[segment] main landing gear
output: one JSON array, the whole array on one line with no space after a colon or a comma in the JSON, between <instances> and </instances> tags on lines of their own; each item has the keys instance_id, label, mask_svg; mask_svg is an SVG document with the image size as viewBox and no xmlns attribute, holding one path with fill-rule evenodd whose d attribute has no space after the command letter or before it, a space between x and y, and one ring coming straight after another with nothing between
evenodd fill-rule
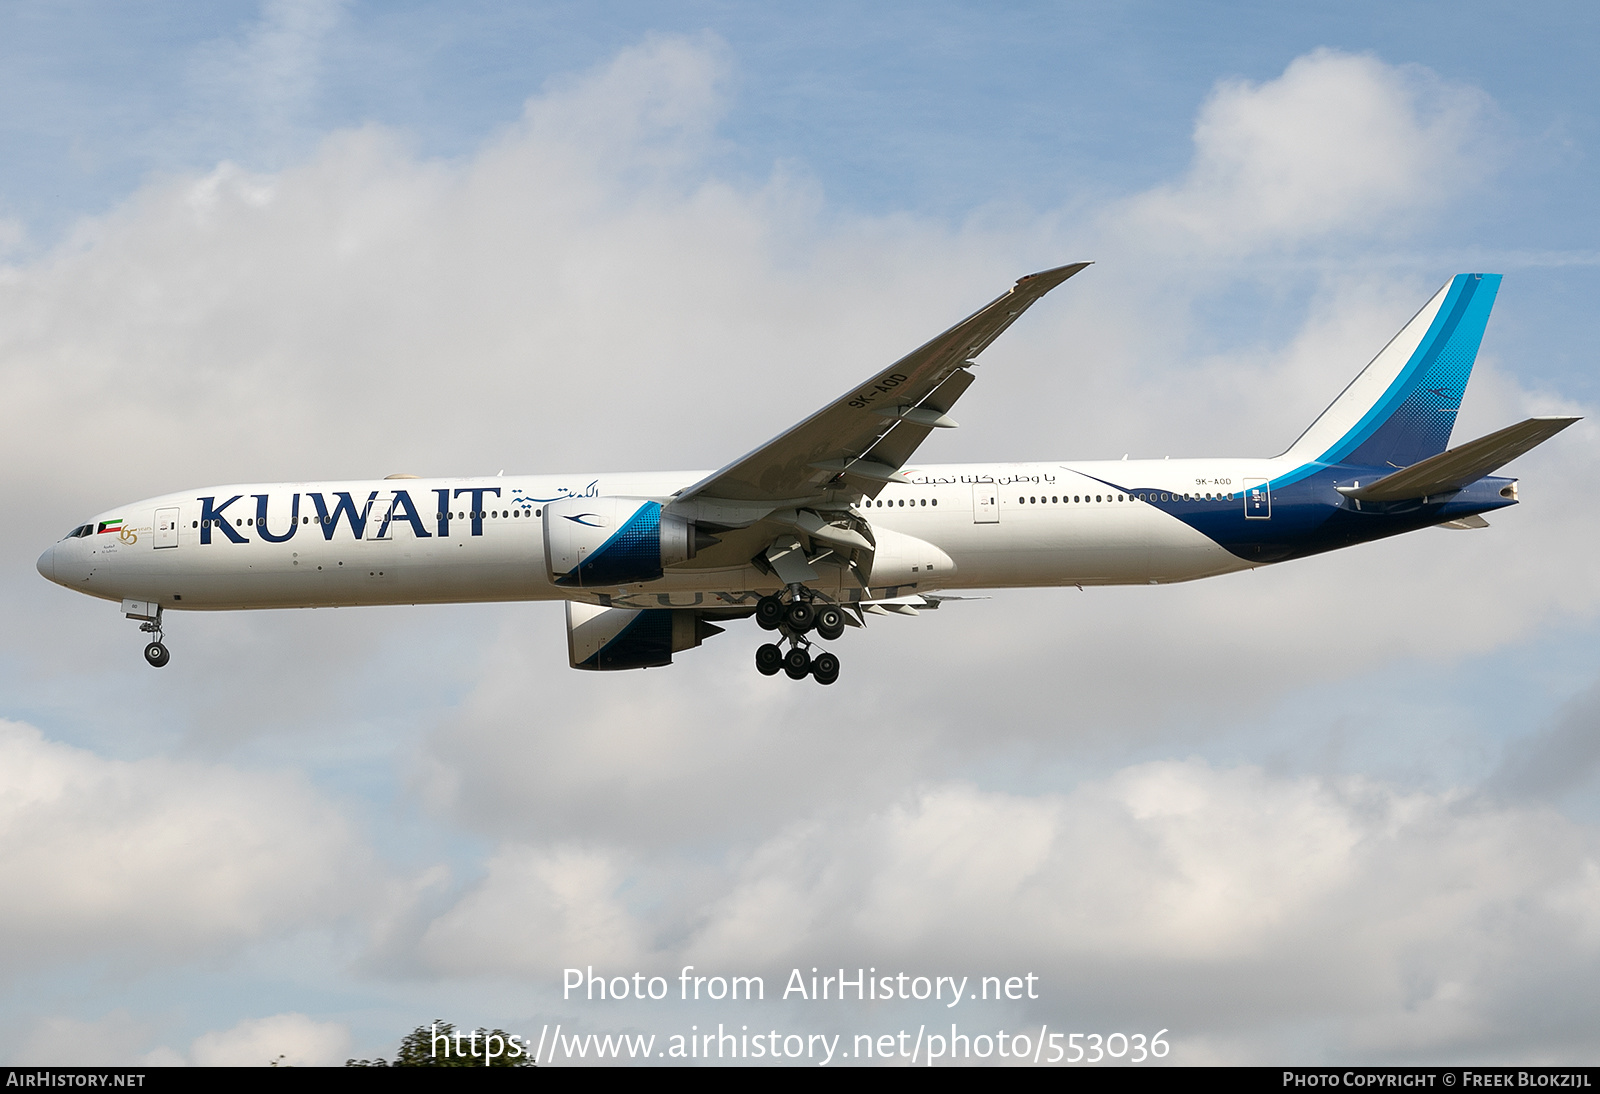
<instances>
[{"instance_id":1,"label":"main landing gear","mask_svg":"<svg viewBox=\"0 0 1600 1094\"><path fill-rule=\"evenodd\" d=\"M830 685L838 679L840 668L839 658L830 652L820 652L813 658L807 632L814 630L823 640L834 641L841 636L846 625L843 610L834 604L814 605L808 597L812 594L802 588L792 588L788 602L775 594L764 597L758 602L755 614L759 626L768 631L779 631L791 646L786 654L778 643L763 644L756 652L756 667L764 676L772 676L781 671L796 682L810 675L820 684Z\"/></svg>"},{"instance_id":2,"label":"main landing gear","mask_svg":"<svg viewBox=\"0 0 1600 1094\"><path fill-rule=\"evenodd\" d=\"M146 663L155 668L165 667L170 660L170 653L162 640L164 636L162 624L161 609L157 604L154 616L132 616L145 620L140 625L141 632L152 635L152 640L144 647L144 656Z\"/></svg>"}]
</instances>

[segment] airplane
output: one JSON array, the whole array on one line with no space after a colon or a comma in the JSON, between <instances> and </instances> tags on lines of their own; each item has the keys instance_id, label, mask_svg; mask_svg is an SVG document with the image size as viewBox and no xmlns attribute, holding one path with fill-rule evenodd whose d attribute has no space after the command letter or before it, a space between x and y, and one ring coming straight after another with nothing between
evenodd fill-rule
<instances>
[{"instance_id":1,"label":"airplane","mask_svg":"<svg viewBox=\"0 0 1600 1094\"><path fill-rule=\"evenodd\" d=\"M716 471L434 478L397 474L380 480L227 485L162 495L107 510L75 528L38 558L39 573L62 586L119 603L149 636L144 659L158 669L171 659L163 638L166 612L495 601L564 601L570 666L600 671L658 667L750 615L772 638L755 651L758 672L832 685L840 675L840 658L821 647L875 616L913 616L986 588L1172 584L1274 564L1427 527L1486 528L1482 514L1517 503L1517 480L1490 474L1580 419L1534 417L1454 448L1447 447L1501 276L1460 273L1443 286L1289 448L1276 457L937 465L912 461L931 433L958 425L949 413L977 376L978 358L1023 312L1090 263L1080 262L1022 277L999 298L771 440Z\"/></svg>"}]
</instances>

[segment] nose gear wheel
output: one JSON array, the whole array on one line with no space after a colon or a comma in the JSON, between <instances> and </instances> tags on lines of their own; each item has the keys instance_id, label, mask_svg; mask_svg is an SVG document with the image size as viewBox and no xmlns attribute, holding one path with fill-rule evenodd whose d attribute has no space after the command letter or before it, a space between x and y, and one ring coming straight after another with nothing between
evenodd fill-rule
<instances>
[{"instance_id":1,"label":"nose gear wheel","mask_svg":"<svg viewBox=\"0 0 1600 1094\"><path fill-rule=\"evenodd\" d=\"M152 640L144 648L144 657L147 664L154 668L162 668L170 662L170 652L161 640L164 638L161 608L156 606L154 619L148 619L140 624L141 632L152 635Z\"/></svg>"}]
</instances>

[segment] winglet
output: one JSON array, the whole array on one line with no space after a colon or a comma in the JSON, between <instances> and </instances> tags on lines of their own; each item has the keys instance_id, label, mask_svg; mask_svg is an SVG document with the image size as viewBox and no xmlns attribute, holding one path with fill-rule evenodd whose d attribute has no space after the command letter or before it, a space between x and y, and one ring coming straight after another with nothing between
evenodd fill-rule
<instances>
[{"instance_id":1,"label":"winglet","mask_svg":"<svg viewBox=\"0 0 1600 1094\"><path fill-rule=\"evenodd\" d=\"M1048 279L1048 284L1043 291L1047 291L1094 263L1090 260L1073 263L1022 276L1016 283L1017 287L1042 279Z\"/></svg>"}]
</instances>

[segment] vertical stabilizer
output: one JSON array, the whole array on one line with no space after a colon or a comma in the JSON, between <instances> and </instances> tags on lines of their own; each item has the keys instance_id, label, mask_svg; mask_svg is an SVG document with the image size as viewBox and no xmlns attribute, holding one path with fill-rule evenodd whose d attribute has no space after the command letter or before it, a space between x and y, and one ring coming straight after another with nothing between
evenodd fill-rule
<instances>
[{"instance_id":1,"label":"vertical stabilizer","mask_svg":"<svg viewBox=\"0 0 1600 1094\"><path fill-rule=\"evenodd\" d=\"M1459 274L1443 287L1334 401L1282 457L1298 461L1400 468L1445 451L1501 279L1497 274Z\"/></svg>"}]
</instances>

